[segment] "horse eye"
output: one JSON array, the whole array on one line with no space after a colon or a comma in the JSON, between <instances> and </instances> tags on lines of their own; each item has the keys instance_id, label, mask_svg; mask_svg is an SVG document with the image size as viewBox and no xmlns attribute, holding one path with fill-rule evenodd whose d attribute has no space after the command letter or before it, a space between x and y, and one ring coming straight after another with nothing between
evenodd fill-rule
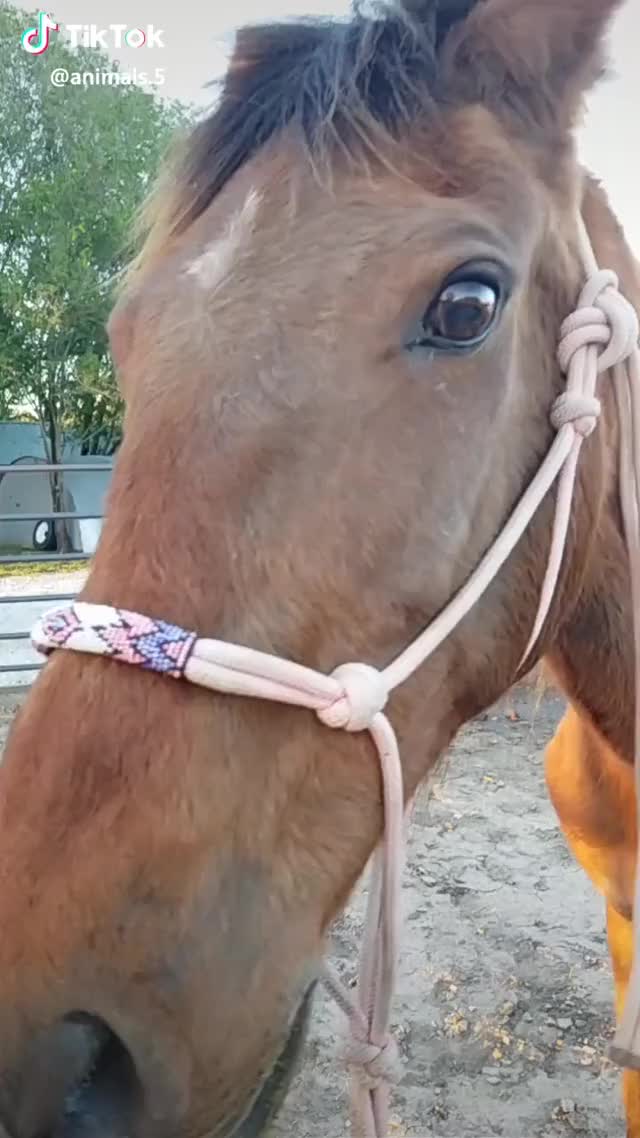
<instances>
[{"instance_id":1,"label":"horse eye","mask_svg":"<svg viewBox=\"0 0 640 1138\"><path fill-rule=\"evenodd\" d=\"M424 314L418 336L412 345L437 349L466 349L480 345L491 329L499 311L501 296L500 287L485 280L469 278L449 281Z\"/></svg>"}]
</instances>

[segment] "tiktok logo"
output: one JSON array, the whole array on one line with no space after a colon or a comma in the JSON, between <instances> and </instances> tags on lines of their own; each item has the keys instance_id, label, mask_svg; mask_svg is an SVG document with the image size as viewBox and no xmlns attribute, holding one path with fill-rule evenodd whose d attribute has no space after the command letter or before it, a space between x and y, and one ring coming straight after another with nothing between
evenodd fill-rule
<instances>
[{"instance_id":1,"label":"tiktok logo","mask_svg":"<svg viewBox=\"0 0 640 1138\"><path fill-rule=\"evenodd\" d=\"M40 11L38 14L36 26L28 29L23 33L21 41L23 49L30 54L37 55L43 54L49 48L52 31L59 31L59 25L47 13Z\"/></svg>"}]
</instances>

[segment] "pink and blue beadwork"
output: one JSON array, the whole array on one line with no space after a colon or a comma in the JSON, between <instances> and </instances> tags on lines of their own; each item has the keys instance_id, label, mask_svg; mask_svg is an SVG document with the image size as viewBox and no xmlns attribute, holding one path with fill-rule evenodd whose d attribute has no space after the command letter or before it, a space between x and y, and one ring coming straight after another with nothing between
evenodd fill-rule
<instances>
[{"instance_id":1,"label":"pink and blue beadwork","mask_svg":"<svg viewBox=\"0 0 640 1138\"><path fill-rule=\"evenodd\" d=\"M57 648L81 646L71 642L80 638L84 641L90 638L93 644L85 644L86 650L126 663L135 664L147 670L181 679L197 638L195 634L162 620L150 618L121 609L103 609L109 616L102 621L92 621L89 627L79 614L74 604L66 608L53 611L45 615L39 625L36 646L42 651L49 652Z\"/></svg>"}]
</instances>

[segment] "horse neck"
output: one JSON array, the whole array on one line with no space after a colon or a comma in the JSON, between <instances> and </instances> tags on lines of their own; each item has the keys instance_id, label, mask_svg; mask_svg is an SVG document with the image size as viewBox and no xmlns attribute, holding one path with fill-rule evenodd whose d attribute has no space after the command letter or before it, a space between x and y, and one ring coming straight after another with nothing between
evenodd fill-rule
<instances>
[{"instance_id":1,"label":"horse neck","mask_svg":"<svg viewBox=\"0 0 640 1138\"><path fill-rule=\"evenodd\" d=\"M632 763L634 754L634 722L635 688L632 606L628 559L623 533L619 496L617 411L610 376L603 376L600 394L605 409L598 431L585 455L578 507L586 516L582 520L593 535L586 564L574 566L581 579L579 590L568 608L569 618L561 623L546 661L571 702L587 716L619 755ZM602 189L592 181L587 184L583 213L599 265L617 271L623 293L640 312L640 272ZM579 562L582 547L578 539L575 555Z\"/></svg>"}]
</instances>

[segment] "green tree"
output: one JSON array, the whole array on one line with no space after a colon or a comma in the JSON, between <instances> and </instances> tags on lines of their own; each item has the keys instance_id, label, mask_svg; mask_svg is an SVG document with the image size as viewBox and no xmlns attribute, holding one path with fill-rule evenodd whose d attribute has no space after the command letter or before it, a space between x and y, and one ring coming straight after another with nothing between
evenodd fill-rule
<instances>
[{"instance_id":1,"label":"green tree","mask_svg":"<svg viewBox=\"0 0 640 1138\"><path fill-rule=\"evenodd\" d=\"M53 86L50 76L56 67L72 73L114 71L113 63L94 49L71 50L60 35L54 35L49 49L40 56L29 55L21 46L22 31L36 23L36 14L20 11L0 0L0 381L2 410L27 408L41 426L48 461L60 462L67 434L79 439L85 452L111 453L119 440L122 409L114 379L105 330L115 282L127 258L132 222L174 131L189 122L190 110L131 84ZM61 509L63 491L60 479L52 477L52 509Z\"/></svg>"}]
</instances>

